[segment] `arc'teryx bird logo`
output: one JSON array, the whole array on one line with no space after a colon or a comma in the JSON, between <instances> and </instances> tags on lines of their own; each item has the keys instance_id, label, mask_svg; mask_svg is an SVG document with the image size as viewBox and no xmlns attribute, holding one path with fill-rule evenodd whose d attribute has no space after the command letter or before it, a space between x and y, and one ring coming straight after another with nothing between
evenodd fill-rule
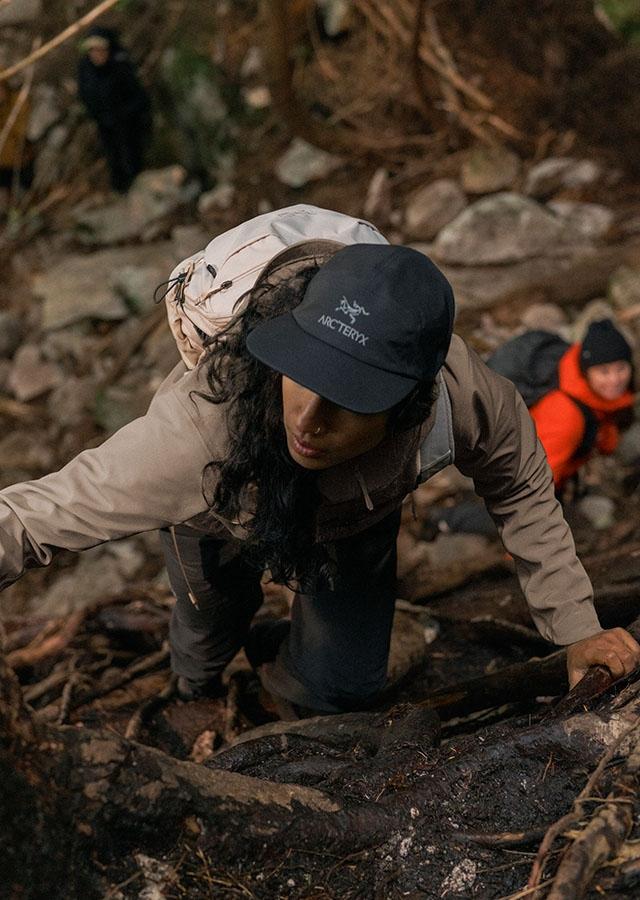
<instances>
[{"instance_id":1,"label":"arc'teryx bird logo","mask_svg":"<svg viewBox=\"0 0 640 900\"><path fill-rule=\"evenodd\" d=\"M369 316L369 312L363 307L356 302L354 304L350 304L344 294L339 305L335 310L341 312L349 317L351 325L355 324L356 317L362 315Z\"/></svg>"}]
</instances>

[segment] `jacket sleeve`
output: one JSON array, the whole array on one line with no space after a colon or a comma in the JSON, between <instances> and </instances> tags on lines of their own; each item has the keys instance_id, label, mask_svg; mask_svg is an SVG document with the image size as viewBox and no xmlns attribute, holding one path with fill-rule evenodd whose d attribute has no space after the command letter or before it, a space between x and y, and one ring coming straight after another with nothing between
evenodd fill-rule
<instances>
[{"instance_id":1,"label":"jacket sleeve","mask_svg":"<svg viewBox=\"0 0 640 900\"><path fill-rule=\"evenodd\" d=\"M519 580L534 621L543 637L558 644L569 644L598 633L601 629L593 604L592 588L588 577L577 557L572 536L555 495L551 472L527 408L512 383L488 369L460 338L455 336L444 373L452 404L457 467L465 474L473 478L477 493L483 498L498 528L505 547L514 559Z\"/></svg>"},{"instance_id":2,"label":"jacket sleeve","mask_svg":"<svg viewBox=\"0 0 640 900\"><path fill-rule=\"evenodd\" d=\"M205 401L192 399L191 390L200 386L189 372L174 388L156 395L146 415L126 425L99 447L82 452L62 469L41 479L9 486L0 492L0 589L12 583L27 569L48 564L57 549L82 550L106 541L188 520L207 509L202 492L202 471L216 454L215 441L206 441L206 425L219 416L218 409Z\"/></svg>"}]
</instances>

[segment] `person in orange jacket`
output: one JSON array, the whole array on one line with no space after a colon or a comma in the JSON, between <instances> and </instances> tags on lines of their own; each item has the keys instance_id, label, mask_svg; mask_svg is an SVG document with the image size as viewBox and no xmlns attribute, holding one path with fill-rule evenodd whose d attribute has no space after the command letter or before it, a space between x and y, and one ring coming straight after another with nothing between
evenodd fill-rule
<instances>
[{"instance_id":1,"label":"person in orange jacket","mask_svg":"<svg viewBox=\"0 0 640 900\"><path fill-rule=\"evenodd\" d=\"M558 366L558 387L545 395L530 408L539 438L546 452L556 488L559 493L596 450L604 454L614 453L619 441L619 419L622 413L630 410L634 402L634 395L631 389L632 375L632 351L627 341L610 320L606 319L591 323L582 343L573 344L563 355Z\"/></svg>"}]
</instances>

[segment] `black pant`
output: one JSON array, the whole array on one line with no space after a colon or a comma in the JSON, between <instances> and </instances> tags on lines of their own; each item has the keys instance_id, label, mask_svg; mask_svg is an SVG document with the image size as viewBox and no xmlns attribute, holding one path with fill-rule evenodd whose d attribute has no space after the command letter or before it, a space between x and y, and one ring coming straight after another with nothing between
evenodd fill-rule
<instances>
[{"instance_id":1,"label":"black pant","mask_svg":"<svg viewBox=\"0 0 640 900\"><path fill-rule=\"evenodd\" d=\"M127 191L134 179L144 169L144 153L150 139L152 122L150 113L145 111L108 126L98 123L98 129L109 169L111 185L114 190L120 192Z\"/></svg>"},{"instance_id":2,"label":"black pant","mask_svg":"<svg viewBox=\"0 0 640 900\"><path fill-rule=\"evenodd\" d=\"M333 543L329 552L336 565L332 589L296 595L291 612L291 625L273 663L262 666L261 679L270 690L301 706L333 713L366 706L384 686L395 601L396 565L396 542L400 519L399 509L362 533ZM219 540L183 525L161 533L169 578L177 599L170 625L172 668L195 685L204 683L220 673L247 639L251 620L261 603L260 573L250 567L243 558L241 543Z\"/></svg>"}]
</instances>

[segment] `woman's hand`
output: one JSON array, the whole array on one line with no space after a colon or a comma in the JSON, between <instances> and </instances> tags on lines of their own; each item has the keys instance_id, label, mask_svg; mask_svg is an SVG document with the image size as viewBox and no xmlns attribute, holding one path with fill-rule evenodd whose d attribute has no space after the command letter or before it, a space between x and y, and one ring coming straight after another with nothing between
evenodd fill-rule
<instances>
[{"instance_id":1,"label":"woman's hand","mask_svg":"<svg viewBox=\"0 0 640 900\"><path fill-rule=\"evenodd\" d=\"M625 630L620 627L603 631L589 638L577 642L568 646L567 651L567 664L570 689L574 687L582 678L590 666L599 664L605 666L610 670L613 677L617 679L632 672L636 667L640 666L640 644Z\"/></svg>"}]
</instances>

